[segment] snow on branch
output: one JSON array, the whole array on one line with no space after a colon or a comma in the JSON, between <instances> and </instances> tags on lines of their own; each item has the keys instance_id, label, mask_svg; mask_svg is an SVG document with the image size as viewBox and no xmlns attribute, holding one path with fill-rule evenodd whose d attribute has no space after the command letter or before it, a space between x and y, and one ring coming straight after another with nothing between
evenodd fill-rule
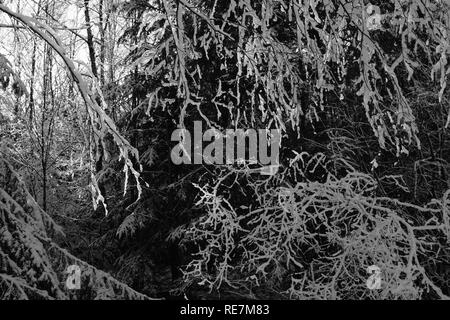
<instances>
[{"instance_id":1,"label":"snow on branch","mask_svg":"<svg viewBox=\"0 0 450 320\"><path fill-rule=\"evenodd\" d=\"M77 258L57 245L51 238L52 234L57 233L62 235L61 229L46 212L42 210L27 190L25 185L9 163L0 157L0 299L121 299L146 300L150 298L143 294L139 293L106 273ZM78 265L82 271L82 290L78 292L72 292L65 286L66 268L71 265Z\"/></svg>"},{"instance_id":2,"label":"snow on branch","mask_svg":"<svg viewBox=\"0 0 450 320\"><path fill-rule=\"evenodd\" d=\"M139 180L140 174L133 164L131 159L134 157L139 163L139 153L119 132L112 119L105 113L106 105L104 100L95 98L95 93L90 90L88 85L84 80L82 76L76 68L72 60L67 56L65 51L55 32L48 26L32 18L13 11L4 5L0 3L0 12L3 12L22 23L38 36L52 47L63 60L73 79L77 84L80 93L87 107L91 123L91 126L95 133L100 139L103 145L106 134L111 134L120 151L120 158L124 160L125 185L124 188L126 193L129 171L134 176L138 190L138 200L142 191ZM93 183L97 197L95 200L95 204L103 203L106 211L104 199L95 181ZM105 158L108 158L104 147Z\"/></svg>"}]
</instances>

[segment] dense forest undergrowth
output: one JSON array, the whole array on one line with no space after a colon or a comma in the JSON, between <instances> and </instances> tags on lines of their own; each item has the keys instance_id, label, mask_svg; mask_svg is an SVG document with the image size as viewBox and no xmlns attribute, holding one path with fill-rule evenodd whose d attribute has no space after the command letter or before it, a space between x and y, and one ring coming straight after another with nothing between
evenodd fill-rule
<instances>
[{"instance_id":1,"label":"dense forest undergrowth","mask_svg":"<svg viewBox=\"0 0 450 320\"><path fill-rule=\"evenodd\" d=\"M254 0L72 0L56 1L0 0L0 247L0 299L448 299L450 295L450 202L449 93L446 89L450 54L450 3L445 0ZM264 130L255 141L248 133L243 154L222 152L229 130ZM80 268L80 289L69 288L70 266ZM200 123L203 131L200 136L200 163L193 133ZM261 149L271 149L271 168L261 160ZM381 282L374 288L368 284L373 275ZM259 161L251 161L253 151L259 151ZM279 150L275 136L268 131L280 133Z\"/></svg>"}]
</instances>

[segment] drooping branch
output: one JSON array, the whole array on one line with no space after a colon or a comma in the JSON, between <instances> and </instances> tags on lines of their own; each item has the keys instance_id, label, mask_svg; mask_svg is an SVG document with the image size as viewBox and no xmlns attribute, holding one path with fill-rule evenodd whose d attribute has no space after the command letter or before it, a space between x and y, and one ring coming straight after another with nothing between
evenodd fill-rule
<instances>
[{"instance_id":1,"label":"drooping branch","mask_svg":"<svg viewBox=\"0 0 450 320\"><path fill-rule=\"evenodd\" d=\"M142 192L139 181L139 173L132 163L131 157L134 157L139 163L139 153L119 132L111 118L105 113L106 105L100 105L105 103L103 100L97 101L87 84L80 73L76 68L71 59L67 56L65 51L55 32L48 26L31 17L26 16L11 10L0 2L0 11L6 14L20 22L49 45L62 59L73 79L76 82L81 95L87 107L91 123L92 128L103 144L103 139L106 133L111 134L120 151L120 157L125 161L124 168L125 178L128 182L128 173L131 172L136 180L138 191L138 199ZM102 194L97 190L98 195L96 201L97 204L101 202L104 204L104 199ZM126 193L127 183L125 183L125 191Z\"/></svg>"}]
</instances>

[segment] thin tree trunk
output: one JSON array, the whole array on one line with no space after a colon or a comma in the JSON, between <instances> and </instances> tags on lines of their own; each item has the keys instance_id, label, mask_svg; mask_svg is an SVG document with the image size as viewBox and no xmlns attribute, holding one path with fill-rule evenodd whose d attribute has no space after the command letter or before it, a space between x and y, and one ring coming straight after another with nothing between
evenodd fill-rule
<instances>
[{"instance_id":1,"label":"thin tree trunk","mask_svg":"<svg viewBox=\"0 0 450 320\"><path fill-rule=\"evenodd\" d=\"M14 29L14 35L15 51L14 49L15 55L15 66L16 70L15 71L19 78L22 76L20 76L21 66L21 57L20 50L21 52L20 46L20 42L19 35L17 27L18 23L17 21L13 21ZM20 97L18 94L16 97L14 111L16 116L19 116L20 108L19 110L20 104ZM17 6L16 10L20 13L20 1L17 1Z\"/></svg>"},{"instance_id":2,"label":"thin tree trunk","mask_svg":"<svg viewBox=\"0 0 450 320\"><path fill-rule=\"evenodd\" d=\"M99 19L100 27L99 25L100 37L100 81L102 88L104 87L105 83L105 68L104 70L105 62L105 53L106 49L105 46L105 39L104 18L104 0L99 0Z\"/></svg>"},{"instance_id":3,"label":"thin tree trunk","mask_svg":"<svg viewBox=\"0 0 450 320\"><path fill-rule=\"evenodd\" d=\"M47 43L45 46L45 54L43 64L43 96L41 116L40 131L40 152L42 175L42 207L44 211L47 211L47 180L48 176L47 167L47 154L46 127L48 111L48 106L49 102L48 99L49 95L48 92L51 85L51 48ZM48 3L45 10L47 13L48 9Z\"/></svg>"},{"instance_id":4,"label":"thin tree trunk","mask_svg":"<svg viewBox=\"0 0 450 320\"><path fill-rule=\"evenodd\" d=\"M92 29L89 11L89 0L84 0L84 8L85 20L87 31L87 42L89 51L90 61L92 72L95 77L98 77L96 62L95 48L94 45Z\"/></svg>"},{"instance_id":5,"label":"thin tree trunk","mask_svg":"<svg viewBox=\"0 0 450 320\"><path fill-rule=\"evenodd\" d=\"M34 112L34 80L36 69L36 58L37 42L35 38L34 39L32 56L31 65L31 75L30 80L29 101L29 106L28 104L29 112L29 116L30 126L34 125L33 124Z\"/></svg>"},{"instance_id":6,"label":"thin tree trunk","mask_svg":"<svg viewBox=\"0 0 450 320\"><path fill-rule=\"evenodd\" d=\"M99 77L98 76L96 61L96 57L94 44L93 37L91 22L89 11L89 0L84 0L84 6L85 20L87 31L87 42L89 51L90 61L92 73L95 77ZM96 162L96 170L98 174L103 168L103 154L104 152L102 144L100 142L97 144L98 150L98 158ZM102 194L104 193L103 185L99 184L99 188Z\"/></svg>"}]
</instances>

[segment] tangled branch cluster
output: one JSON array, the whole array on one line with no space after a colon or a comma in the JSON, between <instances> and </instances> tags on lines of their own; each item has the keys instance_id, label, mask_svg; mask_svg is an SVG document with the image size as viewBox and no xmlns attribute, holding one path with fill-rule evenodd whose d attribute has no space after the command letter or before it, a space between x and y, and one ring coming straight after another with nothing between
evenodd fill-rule
<instances>
[{"instance_id":1,"label":"tangled branch cluster","mask_svg":"<svg viewBox=\"0 0 450 320\"><path fill-rule=\"evenodd\" d=\"M226 167L217 183L210 186L199 187L202 194L198 203L207 208L208 213L187 229L193 240L201 246L196 258L186 268L186 276L214 288L224 285L242 289L261 288L272 288L292 298L309 299L358 299L370 297L381 299L405 299L420 298L429 290L438 297L447 299L448 295L430 276L425 266L442 262L439 252L447 247L450 239L450 190L439 200L435 200L422 207L385 197L376 197L377 182L372 176L354 171L349 165L345 176L339 178L330 169L335 165L324 156L302 154L279 177L266 180L255 180L244 171L237 171ZM252 181L252 192L256 199L257 206L249 207L254 201L251 197L243 198L245 204L238 209L226 195L226 190L233 187L237 180L242 178ZM306 179L293 185L279 183L295 171L306 177L310 171L326 170L326 179L323 183ZM376 264L382 271L382 291L371 291L366 286L367 274L366 267ZM209 272L211 261L214 265L214 272Z\"/></svg>"}]
</instances>

